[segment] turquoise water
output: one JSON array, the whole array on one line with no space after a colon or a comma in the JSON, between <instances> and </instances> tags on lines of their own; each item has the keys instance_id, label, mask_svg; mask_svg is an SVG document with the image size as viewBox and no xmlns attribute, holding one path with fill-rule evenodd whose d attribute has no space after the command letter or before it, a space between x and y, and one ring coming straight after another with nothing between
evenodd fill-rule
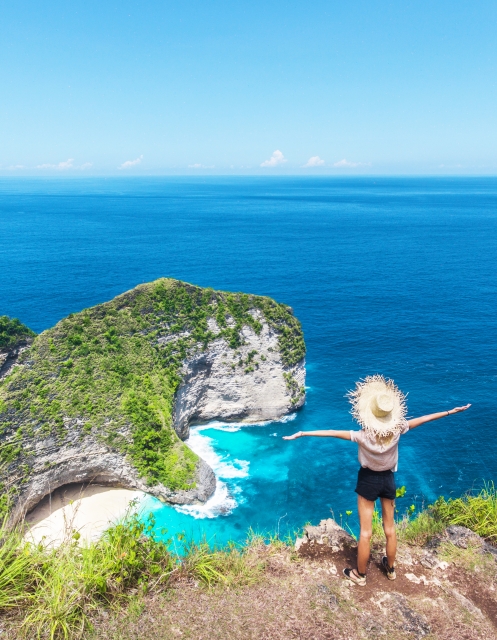
<instances>
[{"instance_id":1,"label":"turquoise water","mask_svg":"<svg viewBox=\"0 0 497 640\"><path fill-rule=\"evenodd\" d=\"M354 443L312 438L285 443L280 437L299 429L354 428L344 395L360 377L378 372L394 378L407 396L410 416L472 402L470 411L423 427L402 437L397 482L408 487L404 505L434 500L439 494L455 495L496 477L495 412L497 393L497 179L383 178L332 179L286 178L148 179L38 180L0 181L0 312L15 316L39 332L69 313L106 300L143 281L169 276L216 288L269 295L292 306L303 325L307 346L307 405L289 421L256 426L210 425L194 431L190 444L211 462L219 478L217 494L205 507L179 510L149 500L160 527L217 540L243 539L248 528L285 534L307 522L353 510L349 524L356 526L354 483L358 466Z\"/></svg>"}]
</instances>

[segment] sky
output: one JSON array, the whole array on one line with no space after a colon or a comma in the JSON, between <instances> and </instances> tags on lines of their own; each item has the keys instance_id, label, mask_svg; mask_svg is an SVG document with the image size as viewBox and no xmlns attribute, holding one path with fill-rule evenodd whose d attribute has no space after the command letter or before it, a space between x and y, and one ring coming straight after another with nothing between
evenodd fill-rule
<instances>
[{"instance_id":1,"label":"sky","mask_svg":"<svg viewBox=\"0 0 497 640\"><path fill-rule=\"evenodd\" d=\"M0 175L75 176L90 175L247 174L277 175L436 174L497 175L497 3L493 0L373 0L329 1L259 0L71 0L43 2L32 0L0 1Z\"/></svg>"}]
</instances>

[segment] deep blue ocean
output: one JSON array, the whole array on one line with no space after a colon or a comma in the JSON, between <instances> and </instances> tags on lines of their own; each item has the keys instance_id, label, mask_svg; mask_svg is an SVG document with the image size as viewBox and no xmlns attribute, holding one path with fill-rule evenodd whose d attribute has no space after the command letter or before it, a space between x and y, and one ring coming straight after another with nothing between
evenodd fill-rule
<instances>
[{"instance_id":1,"label":"deep blue ocean","mask_svg":"<svg viewBox=\"0 0 497 640\"><path fill-rule=\"evenodd\" d=\"M407 486L407 496L398 504L400 511L414 502L418 507L440 495L457 495L496 478L497 328L497 178L273 178L161 178L25 180L0 180L0 313L16 317L39 333L68 314L109 299L139 283L167 276L214 288L268 295L291 306L303 325L307 346L307 403L292 421L255 426L212 425L193 432L190 444L209 460L219 476L219 491L207 507L178 510L150 500L146 507L154 509L159 526L220 542L244 539L248 529L286 533L306 523L353 510L349 525L357 526L355 484L358 465L355 443L317 438L285 442L280 437L298 430L354 428L345 394L359 378L378 372L394 379L407 396L410 417L471 402L473 406L467 412L422 427L402 437L397 484Z\"/></svg>"}]
</instances>

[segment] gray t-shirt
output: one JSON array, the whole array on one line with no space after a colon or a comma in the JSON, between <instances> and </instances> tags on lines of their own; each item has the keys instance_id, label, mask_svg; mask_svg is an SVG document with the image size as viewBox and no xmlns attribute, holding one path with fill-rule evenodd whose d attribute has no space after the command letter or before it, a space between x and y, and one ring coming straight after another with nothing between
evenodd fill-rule
<instances>
[{"instance_id":1,"label":"gray t-shirt","mask_svg":"<svg viewBox=\"0 0 497 640\"><path fill-rule=\"evenodd\" d=\"M386 440L381 440L371 439L364 430L356 431L350 431L351 440L358 443L358 458L361 465L375 471L384 471L388 470L397 471L398 453L398 443L401 435L407 432L409 428L407 421L404 421L400 431L390 439Z\"/></svg>"}]
</instances>

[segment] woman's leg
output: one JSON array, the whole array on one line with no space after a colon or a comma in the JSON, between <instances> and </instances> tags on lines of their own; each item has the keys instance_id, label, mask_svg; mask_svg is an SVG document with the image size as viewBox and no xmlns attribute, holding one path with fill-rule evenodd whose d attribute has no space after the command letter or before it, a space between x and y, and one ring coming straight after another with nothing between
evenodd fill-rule
<instances>
[{"instance_id":1,"label":"woman's leg","mask_svg":"<svg viewBox=\"0 0 497 640\"><path fill-rule=\"evenodd\" d=\"M395 560L396 556L397 544L394 516L395 505L395 501L387 498L381 498L383 527L386 538L386 554L389 567L394 567Z\"/></svg>"},{"instance_id":2,"label":"woman's leg","mask_svg":"<svg viewBox=\"0 0 497 640\"><path fill-rule=\"evenodd\" d=\"M370 542L372 534L372 519L375 503L359 495L358 496L358 508L360 523L360 536L358 546L358 553L357 566L360 573L365 574L367 570L367 566L370 554Z\"/></svg>"}]
</instances>

